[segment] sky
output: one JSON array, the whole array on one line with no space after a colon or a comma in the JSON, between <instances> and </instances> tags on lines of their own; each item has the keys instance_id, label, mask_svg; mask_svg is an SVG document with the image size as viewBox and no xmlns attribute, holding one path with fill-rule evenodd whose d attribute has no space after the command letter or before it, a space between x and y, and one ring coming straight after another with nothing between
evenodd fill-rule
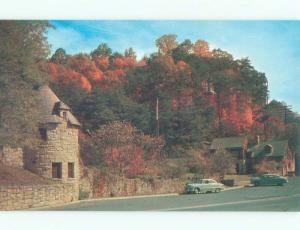
<instances>
[{"instance_id":1,"label":"sky","mask_svg":"<svg viewBox=\"0 0 300 230\"><path fill-rule=\"evenodd\" d=\"M165 34L176 34L178 43L188 38L193 42L199 39L206 40L209 44L211 49L216 48L220 48L232 54L236 60L243 57L249 57L252 64L258 71L265 73L268 79L270 95L270 100L274 99L285 102L292 107L293 111L300 113L300 21L289 21L285 20L277 21L260 21L256 20L236 21L222 20L224 21L200 20L191 21L185 20L115 20L104 20L86 21L82 20L72 21L62 21L51 21L49 22L57 28L48 30L48 41L52 45L51 49L52 53L58 48L64 48L68 54L73 54L83 52L89 53L101 43L107 43L114 51L123 52L126 48L131 47L136 51L138 58L156 51L155 40Z\"/></svg>"}]
</instances>

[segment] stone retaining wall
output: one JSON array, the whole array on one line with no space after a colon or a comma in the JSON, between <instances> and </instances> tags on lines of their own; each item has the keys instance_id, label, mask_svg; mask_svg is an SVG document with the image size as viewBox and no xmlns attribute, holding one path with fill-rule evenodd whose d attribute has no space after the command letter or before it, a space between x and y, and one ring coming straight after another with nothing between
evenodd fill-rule
<instances>
[{"instance_id":1,"label":"stone retaining wall","mask_svg":"<svg viewBox=\"0 0 300 230\"><path fill-rule=\"evenodd\" d=\"M11 210L24 209L36 207L48 206L67 203L72 201L76 199L78 195L75 195L75 190L73 184L61 183L52 183L54 184L40 185L28 185L20 186L14 185L0 186L0 210Z\"/></svg>"},{"instance_id":2,"label":"stone retaining wall","mask_svg":"<svg viewBox=\"0 0 300 230\"><path fill-rule=\"evenodd\" d=\"M23 168L24 166L23 156L23 152L21 148L14 148L7 146L0 146L0 162L3 164L14 167Z\"/></svg>"},{"instance_id":3,"label":"stone retaining wall","mask_svg":"<svg viewBox=\"0 0 300 230\"><path fill-rule=\"evenodd\" d=\"M178 179L169 179L165 180L155 179L128 179L124 178L110 179L110 180L102 178L98 183L93 185L92 198L107 197L129 196L140 195L160 194L175 193L180 193L184 191L186 181Z\"/></svg>"}]
</instances>

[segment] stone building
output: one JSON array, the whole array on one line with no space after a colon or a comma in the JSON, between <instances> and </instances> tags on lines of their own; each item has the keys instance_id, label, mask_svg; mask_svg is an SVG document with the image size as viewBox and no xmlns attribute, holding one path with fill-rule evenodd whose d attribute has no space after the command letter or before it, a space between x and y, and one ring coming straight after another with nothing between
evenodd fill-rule
<instances>
[{"instance_id":1,"label":"stone building","mask_svg":"<svg viewBox=\"0 0 300 230\"><path fill-rule=\"evenodd\" d=\"M79 175L79 152L78 133L80 124L71 112L69 107L60 100L48 86L43 86L39 89L40 97L40 107L42 111L42 116L39 122L40 143L39 148L35 155L32 158L30 170L39 175L46 178L50 178L54 180L60 180L69 183L74 183L78 189Z\"/></svg>"},{"instance_id":2,"label":"stone building","mask_svg":"<svg viewBox=\"0 0 300 230\"><path fill-rule=\"evenodd\" d=\"M37 105L41 112L41 117L37 122L39 130L39 143L36 151L24 154L21 148L11 148L8 146L0 146L0 210L8 210L59 204L77 200L79 197L79 185L80 175L79 163L80 161L78 135L80 124L71 112L70 108L60 100L48 86L43 86L39 88L39 102Z\"/></svg>"}]
</instances>

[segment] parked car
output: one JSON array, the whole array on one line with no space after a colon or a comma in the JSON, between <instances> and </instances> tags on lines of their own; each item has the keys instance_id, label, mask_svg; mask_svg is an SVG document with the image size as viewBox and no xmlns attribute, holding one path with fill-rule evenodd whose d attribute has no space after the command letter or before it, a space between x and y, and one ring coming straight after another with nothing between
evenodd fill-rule
<instances>
[{"instance_id":1,"label":"parked car","mask_svg":"<svg viewBox=\"0 0 300 230\"><path fill-rule=\"evenodd\" d=\"M193 193L197 194L211 192L219 192L223 190L224 189L224 185L221 183L219 183L212 179L201 179L191 183L187 183L185 189L186 193Z\"/></svg>"},{"instance_id":2,"label":"parked car","mask_svg":"<svg viewBox=\"0 0 300 230\"><path fill-rule=\"evenodd\" d=\"M287 178L274 174L263 174L261 175L256 177L252 177L251 180L251 184L255 185L253 186L270 185L279 185L281 186L288 182Z\"/></svg>"}]
</instances>

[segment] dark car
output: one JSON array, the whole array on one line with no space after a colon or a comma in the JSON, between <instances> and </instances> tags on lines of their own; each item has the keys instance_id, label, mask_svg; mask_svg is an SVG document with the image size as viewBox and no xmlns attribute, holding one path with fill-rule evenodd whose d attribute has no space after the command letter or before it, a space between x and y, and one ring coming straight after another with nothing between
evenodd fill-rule
<instances>
[{"instance_id":1,"label":"dark car","mask_svg":"<svg viewBox=\"0 0 300 230\"><path fill-rule=\"evenodd\" d=\"M270 185L279 185L281 186L288 182L287 178L274 174L263 174L256 177L251 178L251 184L255 185L253 186Z\"/></svg>"}]
</instances>

